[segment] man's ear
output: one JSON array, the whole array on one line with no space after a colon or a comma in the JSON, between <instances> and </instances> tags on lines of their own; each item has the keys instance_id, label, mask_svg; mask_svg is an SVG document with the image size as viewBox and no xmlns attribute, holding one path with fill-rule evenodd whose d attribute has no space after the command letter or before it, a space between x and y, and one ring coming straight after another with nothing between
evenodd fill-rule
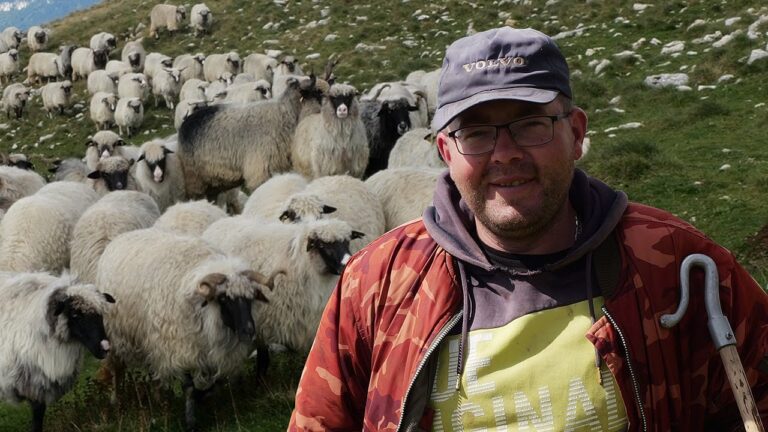
<instances>
[{"instance_id":1,"label":"man's ear","mask_svg":"<svg viewBox=\"0 0 768 432\"><path fill-rule=\"evenodd\" d=\"M569 122L574 141L574 160L580 160L584 153L583 142L586 135L588 120L586 113L581 108L573 107L569 118Z\"/></svg>"},{"instance_id":2,"label":"man's ear","mask_svg":"<svg viewBox=\"0 0 768 432\"><path fill-rule=\"evenodd\" d=\"M443 131L436 134L435 141L438 151L442 159L446 164L450 164L451 160L450 145L451 138Z\"/></svg>"}]
</instances>

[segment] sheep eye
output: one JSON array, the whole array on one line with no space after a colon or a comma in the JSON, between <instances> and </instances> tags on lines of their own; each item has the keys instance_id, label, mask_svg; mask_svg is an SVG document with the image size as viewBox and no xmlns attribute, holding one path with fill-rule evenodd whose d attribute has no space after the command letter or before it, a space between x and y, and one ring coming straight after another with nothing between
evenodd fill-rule
<instances>
[{"instance_id":1,"label":"sheep eye","mask_svg":"<svg viewBox=\"0 0 768 432\"><path fill-rule=\"evenodd\" d=\"M228 300L226 294L219 294L218 299L219 302L222 303L226 302Z\"/></svg>"}]
</instances>

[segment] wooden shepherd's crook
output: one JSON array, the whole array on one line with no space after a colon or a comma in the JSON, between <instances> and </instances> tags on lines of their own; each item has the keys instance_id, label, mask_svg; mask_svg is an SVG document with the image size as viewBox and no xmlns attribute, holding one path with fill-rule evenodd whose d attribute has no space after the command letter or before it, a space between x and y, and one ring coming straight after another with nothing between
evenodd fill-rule
<instances>
[{"instance_id":1,"label":"wooden shepherd's crook","mask_svg":"<svg viewBox=\"0 0 768 432\"><path fill-rule=\"evenodd\" d=\"M662 326L670 328L677 324L682 318L686 311L689 299L689 279L691 267L697 265L705 269L705 304L708 316L708 325L715 347L719 352L744 424L745 432L764 432L764 430L752 393L736 348L736 340L732 329L726 317L722 314L719 295L719 281L716 263L709 257L702 254L692 254L685 258L681 266L681 298L676 313L663 315L660 320Z\"/></svg>"}]
</instances>

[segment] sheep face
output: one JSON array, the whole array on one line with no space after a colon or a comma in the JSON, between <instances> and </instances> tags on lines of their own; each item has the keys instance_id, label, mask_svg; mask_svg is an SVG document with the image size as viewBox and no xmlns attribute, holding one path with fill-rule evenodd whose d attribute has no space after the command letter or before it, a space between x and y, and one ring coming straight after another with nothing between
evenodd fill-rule
<instances>
[{"instance_id":1,"label":"sheep face","mask_svg":"<svg viewBox=\"0 0 768 432\"><path fill-rule=\"evenodd\" d=\"M336 115L339 119L343 119L348 117L351 111L354 103L355 105L354 95L330 95L327 99Z\"/></svg>"},{"instance_id":2,"label":"sheep face","mask_svg":"<svg viewBox=\"0 0 768 432\"><path fill-rule=\"evenodd\" d=\"M350 239L329 241L325 240L315 233L311 233L307 241L307 252L319 256L324 265L323 273L329 273L335 275L340 275L344 268L350 257L349 245ZM351 239L361 238L363 234L356 231L352 231Z\"/></svg>"},{"instance_id":3,"label":"sheep face","mask_svg":"<svg viewBox=\"0 0 768 432\"><path fill-rule=\"evenodd\" d=\"M18 52L16 49L12 49L8 51L8 54L13 61L18 61Z\"/></svg>"},{"instance_id":4,"label":"sheep face","mask_svg":"<svg viewBox=\"0 0 768 432\"><path fill-rule=\"evenodd\" d=\"M153 176L153 180L157 183L161 183L164 181L166 173L166 155L173 153L174 152L164 147L162 147L162 154L158 156L152 152L150 154L144 153L139 157L138 161L146 164Z\"/></svg>"},{"instance_id":5,"label":"sheep face","mask_svg":"<svg viewBox=\"0 0 768 432\"><path fill-rule=\"evenodd\" d=\"M183 6L178 6L176 10L176 21L180 23L186 18L186 8Z\"/></svg>"},{"instance_id":6,"label":"sheep face","mask_svg":"<svg viewBox=\"0 0 768 432\"><path fill-rule=\"evenodd\" d=\"M36 41L38 44L42 44L45 43L46 39L46 35L45 31L41 31L43 30L35 32L34 37Z\"/></svg>"},{"instance_id":7,"label":"sheep face","mask_svg":"<svg viewBox=\"0 0 768 432\"><path fill-rule=\"evenodd\" d=\"M129 63L131 67L139 67L141 62L141 54L136 52L134 52L128 55L128 57Z\"/></svg>"},{"instance_id":8,"label":"sheep face","mask_svg":"<svg viewBox=\"0 0 768 432\"><path fill-rule=\"evenodd\" d=\"M109 191L124 190L129 186L129 182L130 168L133 164L133 160L127 160L119 156L111 156L99 162L96 170L88 174L88 178L95 180L102 179Z\"/></svg>"},{"instance_id":9,"label":"sheep face","mask_svg":"<svg viewBox=\"0 0 768 432\"><path fill-rule=\"evenodd\" d=\"M48 322L60 337L64 333L68 334L67 340L74 340L83 344L96 358L101 359L105 358L110 348L109 341L104 327L102 314L90 301L77 294L68 295L63 288L55 291L50 298L48 306ZM107 303L116 303L110 294L101 294ZM66 326L66 332L62 332L60 328L63 322Z\"/></svg>"},{"instance_id":10,"label":"sheep face","mask_svg":"<svg viewBox=\"0 0 768 432\"><path fill-rule=\"evenodd\" d=\"M241 341L246 342L251 341L255 335L255 327L251 310L253 300L268 302L262 291L258 281L263 281L263 276L255 272L244 271L232 280L222 273L212 273L203 277L197 285L197 294L204 298L203 307L213 304L217 305L220 312L220 317L224 325L236 334ZM248 285L248 288L237 286L233 289L232 285ZM248 293L252 295L237 295L233 293ZM271 290L271 283L267 285Z\"/></svg>"},{"instance_id":11,"label":"sheep face","mask_svg":"<svg viewBox=\"0 0 768 432\"><path fill-rule=\"evenodd\" d=\"M239 71L240 69L240 59L238 55L233 53L227 57L227 61L231 66L234 71Z\"/></svg>"},{"instance_id":12,"label":"sheep face","mask_svg":"<svg viewBox=\"0 0 768 432\"><path fill-rule=\"evenodd\" d=\"M396 130L398 136L401 136L407 132L411 127L409 112L418 110L418 108L410 106L405 100L396 100L394 101L387 101L383 102L378 113L385 130Z\"/></svg>"},{"instance_id":13,"label":"sheep face","mask_svg":"<svg viewBox=\"0 0 768 432\"><path fill-rule=\"evenodd\" d=\"M93 51L93 58L96 69L104 69L108 61L108 51L104 50Z\"/></svg>"}]
</instances>

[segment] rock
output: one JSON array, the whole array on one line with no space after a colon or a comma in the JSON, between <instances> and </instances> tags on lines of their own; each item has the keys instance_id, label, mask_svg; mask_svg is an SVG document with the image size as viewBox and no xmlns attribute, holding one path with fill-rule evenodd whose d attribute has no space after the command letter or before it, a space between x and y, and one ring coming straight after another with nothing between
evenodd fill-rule
<instances>
[{"instance_id":1,"label":"rock","mask_svg":"<svg viewBox=\"0 0 768 432\"><path fill-rule=\"evenodd\" d=\"M702 26L706 24L706 21L703 19L697 19L685 29L687 30L685 31L689 31L694 28Z\"/></svg>"},{"instance_id":2,"label":"rock","mask_svg":"<svg viewBox=\"0 0 768 432\"><path fill-rule=\"evenodd\" d=\"M595 72L596 74L600 74L603 70L611 64L610 60L604 59L603 60L599 62L595 68Z\"/></svg>"},{"instance_id":3,"label":"rock","mask_svg":"<svg viewBox=\"0 0 768 432\"><path fill-rule=\"evenodd\" d=\"M661 74L649 76L645 78L644 83L648 86L653 88L674 87L684 86L688 84L689 78L687 74L683 73L673 73L671 74Z\"/></svg>"},{"instance_id":4,"label":"rock","mask_svg":"<svg viewBox=\"0 0 768 432\"><path fill-rule=\"evenodd\" d=\"M744 32L740 29L729 34L724 36L719 40L713 43L712 46L716 48L719 48L724 46L730 42L737 36L743 33Z\"/></svg>"},{"instance_id":5,"label":"rock","mask_svg":"<svg viewBox=\"0 0 768 432\"><path fill-rule=\"evenodd\" d=\"M642 37L635 42L632 45L633 50L636 50L640 48L646 42L646 38L644 37Z\"/></svg>"},{"instance_id":6,"label":"rock","mask_svg":"<svg viewBox=\"0 0 768 432\"><path fill-rule=\"evenodd\" d=\"M320 53L313 53L305 56L305 59L310 60L312 60L320 58Z\"/></svg>"},{"instance_id":7,"label":"rock","mask_svg":"<svg viewBox=\"0 0 768 432\"><path fill-rule=\"evenodd\" d=\"M666 44L662 48L661 53L662 55L667 54L677 53L682 51L685 49L685 45L684 41L672 41Z\"/></svg>"},{"instance_id":8,"label":"rock","mask_svg":"<svg viewBox=\"0 0 768 432\"><path fill-rule=\"evenodd\" d=\"M729 27L741 20L741 17L731 17L733 18L728 18L724 20L724 22L725 26Z\"/></svg>"},{"instance_id":9,"label":"rock","mask_svg":"<svg viewBox=\"0 0 768 432\"><path fill-rule=\"evenodd\" d=\"M720 171L724 171L730 169L731 167L731 165L729 164L723 164L719 169Z\"/></svg>"},{"instance_id":10,"label":"rock","mask_svg":"<svg viewBox=\"0 0 768 432\"><path fill-rule=\"evenodd\" d=\"M748 61L747 59L747 64L750 65L756 61L761 60L767 57L768 57L768 52L764 50L760 49L754 49L750 54Z\"/></svg>"},{"instance_id":11,"label":"rock","mask_svg":"<svg viewBox=\"0 0 768 432\"><path fill-rule=\"evenodd\" d=\"M269 50L265 50L265 54L269 56L270 57L277 59L283 52L282 50L268 49ZM265 41L265 43L269 42L270 41ZM277 43L277 41L274 42Z\"/></svg>"},{"instance_id":12,"label":"rock","mask_svg":"<svg viewBox=\"0 0 768 432\"><path fill-rule=\"evenodd\" d=\"M335 41L338 37L338 35L334 34L328 34L324 39L325 42L331 42Z\"/></svg>"},{"instance_id":13,"label":"rock","mask_svg":"<svg viewBox=\"0 0 768 432\"><path fill-rule=\"evenodd\" d=\"M697 87L697 91L708 90L712 90L717 88L717 86L713 85L700 85Z\"/></svg>"},{"instance_id":14,"label":"rock","mask_svg":"<svg viewBox=\"0 0 768 432\"><path fill-rule=\"evenodd\" d=\"M634 3L632 7L633 10L637 12L641 12L645 11L648 7L652 7L653 6L652 4Z\"/></svg>"},{"instance_id":15,"label":"rock","mask_svg":"<svg viewBox=\"0 0 768 432\"><path fill-rule=\"evenodd\" d=\"M718 83L719 83L731 81L734 77L734 75L730 74L726 74L718 78Z\"/></svg>"}]
</instances>

